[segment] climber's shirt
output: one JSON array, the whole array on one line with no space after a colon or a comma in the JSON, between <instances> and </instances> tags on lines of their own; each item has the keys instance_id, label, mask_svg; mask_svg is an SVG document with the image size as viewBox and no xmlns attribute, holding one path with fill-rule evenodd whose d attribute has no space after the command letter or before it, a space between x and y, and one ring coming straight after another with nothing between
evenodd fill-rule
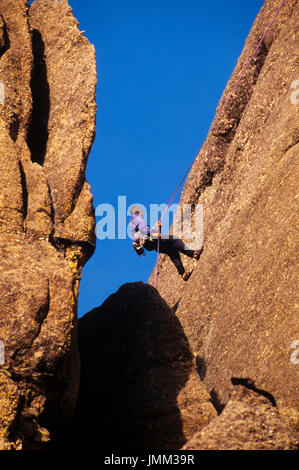
<instances>
[{"instance_id":1,"label":"climber's shirt","mask_svg":"<svg viewBox=\"0 0 299 470\"><path fill-rule=\"evenodd\" d=\"M145 239L150 236L150 228L147 226L145 221L142 215L138 213L136 213L136 214L132 216L129 222L129 227L134 239L138 239L143 238Z\"/></svg>"}]
</instances>

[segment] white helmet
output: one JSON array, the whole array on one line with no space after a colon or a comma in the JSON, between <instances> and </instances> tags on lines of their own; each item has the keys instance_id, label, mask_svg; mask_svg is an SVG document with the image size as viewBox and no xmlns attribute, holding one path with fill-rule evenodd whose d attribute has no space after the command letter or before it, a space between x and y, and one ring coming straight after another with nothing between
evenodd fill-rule
<instances>
[{"instance_id":1,"label":"white helmet","mask_svg":"<svg viewBox=\"0 0 299 470\"><path fill-rule=\"evenodd\" d=\"M140 213L142 216L142 211L138 205L133 205L130 209L130 213L133 215L137 214L135 213Z\"/></svg>"}]
</instances>

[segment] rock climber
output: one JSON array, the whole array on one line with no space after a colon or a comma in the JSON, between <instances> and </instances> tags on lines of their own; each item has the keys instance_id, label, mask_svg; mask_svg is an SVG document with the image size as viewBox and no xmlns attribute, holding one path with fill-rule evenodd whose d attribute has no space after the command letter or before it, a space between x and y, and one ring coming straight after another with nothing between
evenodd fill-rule
<instances>
[{"instance_id":1,"label":"rock climber","mask_svg":"<svg viewBox=\"0 0 299 470\"><path fill-rule=\"evenodd\" d=\"M203 249L199 250L190 250L180 238L174 238L171 234L164 239L159 230L157 233L152 233L149 225L146 224L142 211L139 206L134 205L130 210L132 216L129 223L130 230L134 238L133 241L133 248L139 256L145 256L145 250L149 251L158 250L158 238L159 240L159 252L167 254L175 266L182 279L187 282L191 274L186 272L181 260L180 253L197 260L199 259Z\"/></svg>"}]
</instances>

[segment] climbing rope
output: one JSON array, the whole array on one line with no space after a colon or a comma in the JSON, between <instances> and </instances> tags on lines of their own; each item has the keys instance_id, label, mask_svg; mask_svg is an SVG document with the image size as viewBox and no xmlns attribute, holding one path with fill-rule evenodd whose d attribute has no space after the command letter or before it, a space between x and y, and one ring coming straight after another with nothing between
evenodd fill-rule
<instances>
[{"instance_id":1,"label":"climbing rope","mask_svg":"<svg viewBox=\"0 0 299 470\"><path fill-rule=\"evenodd\" d=\"M238 86L241 80L244 76L249 66L256 55L262 44L268 32L272 26L275 20L283 6L286 0L282 0L279 6L270 22L258 43L254 51L246 65L241 72L237 81L228 96L224 103L220 109L218 116L215 120L211 128L211 132L212 131L216 123L225 110L228 103L234 92ZM161 222L165 215L171 203L175 197L180 188L191 169L196 159L199 152L198 152L191 163L183 177L179 183L169 202L163 212L160 218L153 228L157 225L159 230L157 252L156 270L155 281L155 289L157 286L158 272L160 240L161 234Z\"/></svg>"},{"instance_id":2,"label":"climbing rope","mask_svg":"<svg viewBox=\"0 0 299 470\"><path fill-rule=\"evenodd\" d=\"M157 254L156 269L155 280L154 287L157 288L158 273L159 257L160 251L160 247L161 229L162 225L161 222L158 222L158 232L157 249Z\"/></svg>"}]
</instances>

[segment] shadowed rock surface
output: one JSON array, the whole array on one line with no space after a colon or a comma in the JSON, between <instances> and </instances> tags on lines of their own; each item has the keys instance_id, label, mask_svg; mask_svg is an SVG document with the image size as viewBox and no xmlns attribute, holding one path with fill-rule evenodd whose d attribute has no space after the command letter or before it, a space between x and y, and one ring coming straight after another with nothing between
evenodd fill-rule
<instances>
[{"instance_id":1,"label":"shadowed rock surface","mask_svg":"<svg viewBox=\"0 0 299 470\"><path fill-rule=\"evenodd\" d=\"M94 49L80 31L67 1L36 0L29 9L25 0L0 0L0 79L5 85L5 103L0 107L0 338L5 347L5 364L0 366L0 449L38 448L49 439L50 431L59 429L72 414L77 398L79 378L79 360L76 341L78 285L82 267L93 251L95 243L93 206L89 187L85 180L85 165L94 135L96 106L95 101L96 69Z\"/></svg>"},{"instance_id":2,"label":"shadowed rock surface","mask_svg":"<svg viewBox=\"0 0 299 470\"><path fill-rule=\"evenodd\" d=\"M298 364L291 361L292 342L299 339L298 309L296 292L297 262L296 246L299 137L298 131L299 105L292 101L292 83L299 77L298 58L299 3L291 0L285 3L267 35L259 52L249 67L222 114L221 108L281 2L272 0L266 1L254 23L232 76L220 102L214 122L204 144L197 157L183 190L180 205L202 203L204 213L204 250L198 263L184 259L186 269L193 272L187 284L181 281L167 257L162 255L159 272L158 289L161 295L171 307L177 305L176 314L188 339L191 350L200 366L201 377L208 391L216 396L222 407L228 402L231 377L251 378L258 387L273 395L280 411L289 421L290 426L298 427L299 406L298 395ZM154 283L154 273L149 282Z\"/></svg>"},{"instance_id":3,"label":"shadowed rock surface","mask_svg":"<svg viewBox=\"0 0 299 470\"><path fill-rule=\"evenodd\" d=\"M195 434L192 438L183 448L183 450L195 450L199 449L204 450L295 450L297 447L297 441L296 437L292 432L288 424L279 413L276 407L274 407L268 399L240 385L232 390L230 398L226 407L221 415L212 421L201 431Z\"/></svg>"},{"instance_id":4,"label":"shadowed rock surface","mask_svg":"<svg viewBox=\"0 0 299 470\"><path fill-rule=\"evenodd\" d=\"M196 371L188 343L178 319L153 287L140 283L125 284L102 305L79 319L78 339L81 362L81 381L79 398L74 420L67 434L71 433L70 446L76 442L78 446L92 448L100 444L102 449L114 451L128 449L142 450L151 449L178 449L199 429L217 415L209 395L203 387ZM63 447L65 442L62 437Z\"/></svg>"}]
</instances>

